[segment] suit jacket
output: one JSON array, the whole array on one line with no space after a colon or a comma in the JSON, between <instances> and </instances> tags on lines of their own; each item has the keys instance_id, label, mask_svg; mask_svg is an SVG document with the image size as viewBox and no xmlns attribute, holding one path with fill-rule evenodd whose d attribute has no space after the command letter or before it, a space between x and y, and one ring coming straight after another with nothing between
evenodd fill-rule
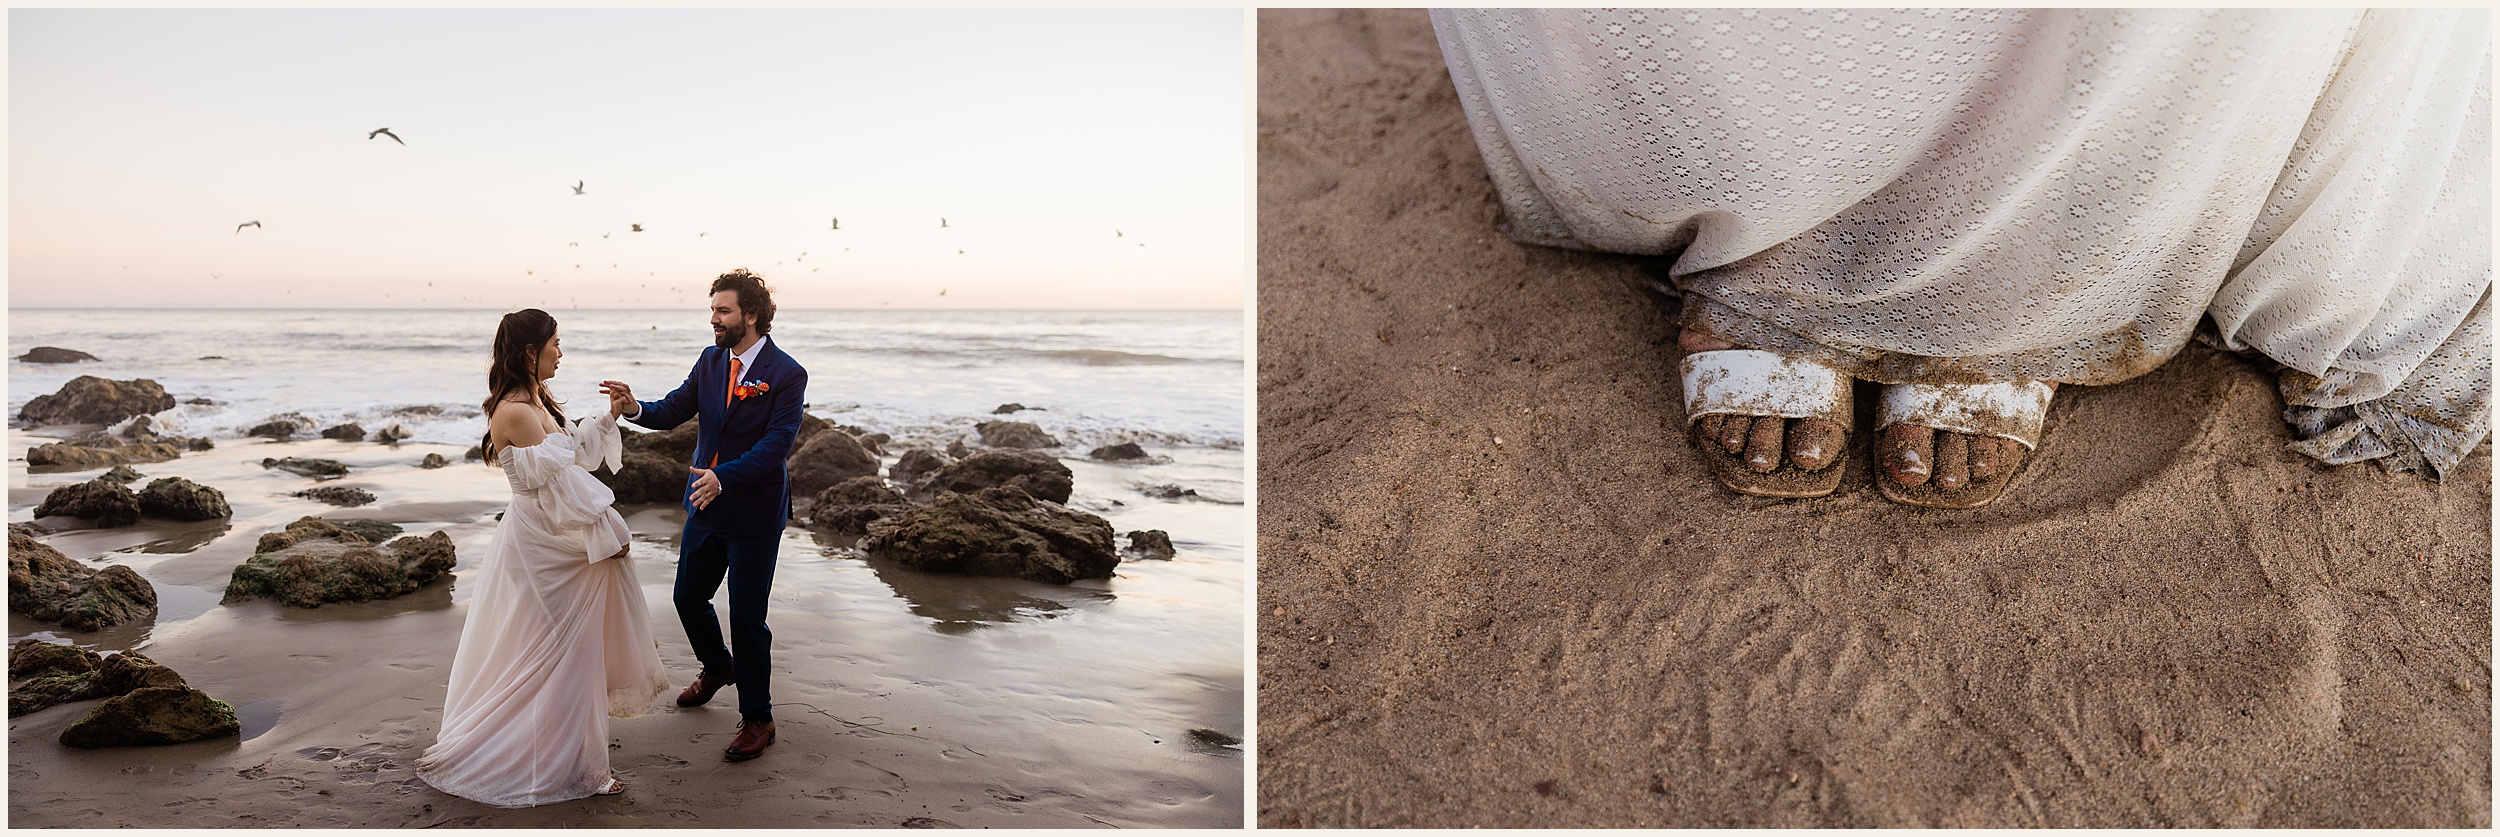
<instances>
[{"instance_id":1,"label":"suit jacket","mask_svg":"<svg viewBox=\"0 0 2500 837\"><path fill-rule=\"evenodd\" d=\"M699 544L704 534L744 537L779 534L790 518L791 502L787 465L802 420L807 376L805 369L779 349L778 341L768 339L750 369L741 370L742 384L768 384L768 388L734 400L729 395L728 350L715 346L706 348L682 385L661 399L641 402L641 413L629 421L652 430L667 430L691 419L700 419L694 465L712 470L723 490L707 509L696 509L689 498L683 501L687 512L685 549ZM690 494L694 477L688 474L685 491Z\"/></svg>"}]
</instances>

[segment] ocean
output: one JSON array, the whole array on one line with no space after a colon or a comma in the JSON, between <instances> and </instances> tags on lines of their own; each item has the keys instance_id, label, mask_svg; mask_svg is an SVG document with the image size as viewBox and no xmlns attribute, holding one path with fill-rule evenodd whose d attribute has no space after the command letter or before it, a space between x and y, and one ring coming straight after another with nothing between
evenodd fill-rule
<instances>
[{"instance_id":1,"label":"ocean","mask_svg":"<svg viewBox=\"0 0 2500 837\"><path fill-rule=\"evenodd\" d=\"M911 442L960 434L1007 402L1042 408L1015 414L1082 450L1123 441L1184 447L1239 449L1245 436L1244 344L1238 311L1066 312L792 311L779 312L771 338L810 371L809 412ZM480 413L491 341L501 312L426 310L11 310L7 337L11 358L37 346L58 346L96 354L101 362L54 365L10 363L7 383L10 413L79 375L154 379L183 403L153 419L159 432L230 440L278 414L299 413L321 427L352 420L373 431L397 421L425 442L473 444L486 428ZM551 387L575 417L600 409L599 379L624 380L643 399L657 399L679 383L711 336L703 309L685 310L554 310L567 356Z\"/></svg>"}]
</instances>

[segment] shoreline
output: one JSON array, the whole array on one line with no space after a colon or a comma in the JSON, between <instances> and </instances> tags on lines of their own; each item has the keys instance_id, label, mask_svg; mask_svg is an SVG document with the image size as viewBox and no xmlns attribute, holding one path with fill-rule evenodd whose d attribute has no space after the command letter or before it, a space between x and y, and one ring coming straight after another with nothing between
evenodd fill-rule
<instances>
[{"instance_id":1,"label":"shoreline","mask_svg":"<svg viewBox=\"0 0 2500 837\"><path fill-rule=\"evenodd\" d=\"M1119 502L1130 467L1063 459L1077 474L1076 506L1109 517L1117 529L1167 528L1183 553L1173 561L1123 561L1117 578L1059 586L1007 579L936 576L864 558L800 526L785 530L772 602L777 700L816 706L779 706L780 741L757 761L728 764L717 755L734 731L734 686L706 707L680 711L671 698L696 669L668 597L682 512L674 505L622 505L671 688L643 718L611 721L614 767L627 793L525 809L497 809L439 793L413 776L414 757L431 742L468 597L456 577L395 599L301 610L259 600L220 604L218 592L260 535L304 515L391 520L416 535L442 529L456 542L462 574L475 572L509 492L501 474L446 444L240 440L135 469L221 488L236 511L231 520L59 531L41 538L75 559L126 564L153 582L161 600L155 621L82 634L12 616L11 640L32 636L108 651L136 647L238 710L245 737L162 747L77 751L54 740L95 703L77 702L12 719L10 823L20 826L759 826L1225 827L1243 821L1242 752L1187 744L1190 727L1244 735L1240 505ZM383 499L367 507L339 508L285 495L315 481L257 465L262 456L332 457L350 465L349 476L319 484L362 487ZM27 474L23 452L66 428L13 434L10 505L17 520L52 487L98 473ZM1173 468L1221 469L1185 451ZM453 460L440 470L414 467L427 452Z\"/></svg>"}]
</instances>

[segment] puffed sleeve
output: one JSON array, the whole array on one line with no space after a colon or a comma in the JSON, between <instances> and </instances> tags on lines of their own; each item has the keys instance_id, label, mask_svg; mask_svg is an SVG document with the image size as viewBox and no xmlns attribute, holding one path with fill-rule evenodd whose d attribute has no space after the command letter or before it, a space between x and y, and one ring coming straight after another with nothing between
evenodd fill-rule
<instances>
[{"instance_id":1,"label":"puffed sleeve","mask_svg":"<svg viewBox=\"0 0 2500 837\"><path fill-rule=\"evenodd\" d=\"M616 417L603 411L596 420L585 420L574 425L570 430L578 444L577 465L586 471L596 471L603 463L612 474L621 471L622 440Z\"/></svg>"},{"instance_id":2,"label":"puffed sleeve","mask_svg":"<svg viewBox=\"0 0 2500 837\"><path fill-rule=\"evenodd\" d=\"M512 488L519 493L536 491L547 485L564 471L575 467L573 451L560 449L566 446L543 442L527 447L505 446L499 450L498 457Z\"/></svg>"},{"instance_id":3,"label":"puffed sleeve","mask_svg":"<svg viewBox=\"0 0 2500 837\"><path fill-rule=\"evenodd\" d=\"M532 490L540 518L552 529L579 533L585 560L596 561L618 554L630 542L630 531L612 507L615 499L612 491L580 467L579 462L586 457L579 452L578 437L552 437L546 442L526 448L507 448L500 454L514 488ZM613 423L608 424L608 433L616 432Z\"/></svg>"}]
</instances>

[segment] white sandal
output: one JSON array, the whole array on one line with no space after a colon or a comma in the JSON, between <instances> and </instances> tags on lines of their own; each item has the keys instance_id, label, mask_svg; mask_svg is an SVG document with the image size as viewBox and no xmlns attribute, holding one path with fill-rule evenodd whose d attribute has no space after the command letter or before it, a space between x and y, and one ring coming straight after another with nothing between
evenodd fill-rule
<instances>
[{"instance_id":1,"label":"white sandal","mask_svg":"<svg viewBox=\"0 0 2500 837\"><path fill-rule=\"evenodd\" d=\"M1986 505L1998 498L2037 447L2053 388L2043 381L1961 385L1894 385L1885 387L1879 400L1876 437L1879 448L1889 427L1904 424L2014 441L2021 447L2013 462L1994 469L1986 478L1973 477L1968 484L1948 491L1927 483L1914 486L1899 484L1880 466L1876 481L1886 497L1900 503L1932 508L1967 509Z\"/></svg>"},{"instance_id":2,"label":"white sandal","mask_svg":"<svg viewBox=\"0 0 2500 837\"><path fill-rule=\"evenodd\" d=\"M1848 431L1854 423L1853 380L1837 369L1802 359L1751 349L1723 349L1687 353L1680 362L1689 432L1720 482L1731 490L1750 495L1790 498L1822 497L1835 491L1844 473L1850 445L1843 442L1833 460L1810 472L1784 460L1775 470L1766 473L1753 471L1740 453L1729 451L1713 439L1703 439L1697 424L1709 415L1826 419Z\"/></svg>"}]
</instances>

